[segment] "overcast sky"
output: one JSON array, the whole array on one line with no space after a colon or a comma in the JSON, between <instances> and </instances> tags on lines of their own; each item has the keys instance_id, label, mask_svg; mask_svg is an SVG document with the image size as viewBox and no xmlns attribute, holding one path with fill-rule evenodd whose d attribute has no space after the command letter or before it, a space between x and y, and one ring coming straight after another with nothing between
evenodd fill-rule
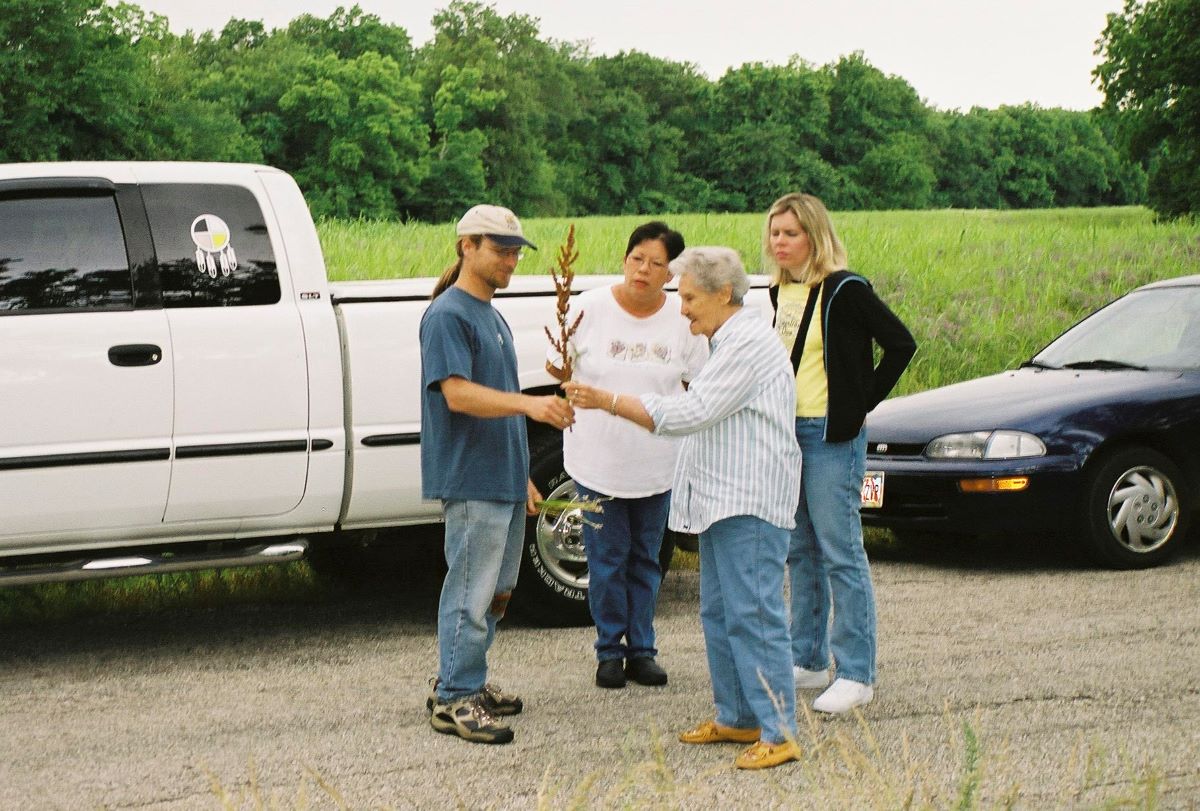
<instances>
[{"instance_id":1,"label":"overcast sky","mask_svg":"<svg viewBox=\"0 0 1200 811\"><path fill-rule=\"evenodd\" d=\"M929 104L945 110L1032 102L1044 107L1089 109L1103 101L1090 76L1099 58L1093 53L1108 13L1122 10L1121 0L771 0L497 0L493 4L502 15L516 12L540 19L541 38L588 42L595 55L637 49L658 57L696 63L711 79L719 78L727 68L750 62L786 63L793 54L817 66L854 51L862 51L872 66L906 79ZM263 21L268 28L281 27L303 12L326 18L340 5L350 7L354 2L331 0L131 0L143 8L167 16L174 31L220 30L232 16ZM359 0L364 11L405 28L417 46L432 38L432 15L450 0Z\"/></svg>"}]
</instances>

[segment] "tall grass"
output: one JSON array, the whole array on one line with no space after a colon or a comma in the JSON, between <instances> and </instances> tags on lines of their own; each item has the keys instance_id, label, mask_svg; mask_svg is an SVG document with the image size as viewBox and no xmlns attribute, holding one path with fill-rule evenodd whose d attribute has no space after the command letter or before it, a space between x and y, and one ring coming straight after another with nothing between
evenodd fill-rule
<instances>
[{"instance_id":1,"label":"tall grass","mask_svg":"<svg viewBox=\"0 0 1200 811\"><path fill-rule=\"evenodd\" d=\"M922 348L896 390L900 395L1016 366L1085 314L1138 285L1158 279L1200 272L1200 222L1157 222L1146 208L1126 208L1002 211L838 212L833 219L848 249L852 268L870 278L878 291L909 326ZM331 278L345 280L438 275L453 258L453 226L329 220L318 225ZM575 222L580 256L577 273L617 273L629 232L647 216L532 219L524 222L527 235L542 248L521 262L520 274L544 274L571 221ZM749 270L760 270L762 216L753 214L690 214L665 217L692 245L719 244L736 248Z\"/></svg>"},{"instance_id":2,"label":"tall grass","mask_svg":"<svg viewBox=\"0 0 1200 811\"><path fill-rule=\"evenodd\" d=\"M617 770L581 769L578 763L550 763L543 771L534 808L543 811L553 809L632 808L681 809L730 807L731 791L740 791L738 806L798 809L953 809L963 811L1025 807L1136 809L1152 811L1160 806L1166 780L1158 767L1152 762L1130 763L1125 754L1082 741L1044 766L1061 774L1057 786L1029 793L1010 763L1011 742L994 740L980 732L978 713L969 718L946 711L941 720L945 738L932 746L909 737L907 730L881 737L856 710L852 724L824 724L803 706L801 760L752 777L753 783L729 778L736 747L712 748L701 755L714 761L711 767L682 766L680 747L666 742L660 729L628 729L621 744L624 762ZM230 811L247 808L264 809L351 808L364 807L309 765L298 783L280 786L264 785L252 760L245 776L218 775L204 768L217 807ZM492 807L508 807L507 798L498 795Z\"/></svg>"}]
</instances>

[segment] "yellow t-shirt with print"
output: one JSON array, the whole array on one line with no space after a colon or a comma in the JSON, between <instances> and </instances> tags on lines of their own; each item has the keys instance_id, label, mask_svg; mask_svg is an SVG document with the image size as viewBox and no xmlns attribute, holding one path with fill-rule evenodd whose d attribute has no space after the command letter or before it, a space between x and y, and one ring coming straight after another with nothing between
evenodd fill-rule
<instances>
[{"instance_id":1,"label":"yellow t-shirt with print","mask_svg":"<svg viewBox=\"0 0 1200 811\"><path fill-rule=\"evenodd\" d=\"M797 417L822 417L827 414L828 386L823 363L823 341L820 326L820 311L823 306L823 290L819 297L804 340L804 349L796 375ZM788 353L792 351L809 294L809 286L794 283L780 286L777 303L776 330Z\"/></svg>"}]
</instances>

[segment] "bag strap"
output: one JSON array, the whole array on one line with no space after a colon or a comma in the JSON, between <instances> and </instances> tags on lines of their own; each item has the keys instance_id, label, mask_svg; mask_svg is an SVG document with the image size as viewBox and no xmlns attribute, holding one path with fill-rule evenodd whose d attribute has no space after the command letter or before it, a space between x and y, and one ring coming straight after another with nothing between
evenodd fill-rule
<instances>
[{"instance_id":1,"label":"bag strap","mask_svg":"<svg viewBox=\"0 0 1200 811\"><path fill-rule=\"evenodd\" d=\"M822 285L818 284L810 288L802 318L791 353L791 359L794 371L797 372L803 351L806 336L812 320Z\"/></svg>"}]
</instances>

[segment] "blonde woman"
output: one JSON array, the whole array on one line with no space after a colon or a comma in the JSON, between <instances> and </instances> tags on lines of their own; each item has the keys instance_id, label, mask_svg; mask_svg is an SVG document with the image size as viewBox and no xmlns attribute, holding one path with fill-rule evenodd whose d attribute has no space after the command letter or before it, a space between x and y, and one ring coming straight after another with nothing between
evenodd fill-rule
<instances>
[{"instance_id":1,"label":"blonde woman","mask_svg":"<svg viewBox=\"0 0 1200 811\"><path fill-rule=\"evenodd\" d=\"M791 591L791 632L795 687L820 689L828 685L831 652L838 677L812 704L817 711L840 714L872 701L876 674L876 610L869 566L864 549L859 509L866 450L864 418L893 388L917 348L907 328L875 294L866 278L848 271L847 254L821 201L812 195L792 193L778 199L767 212L763 240L764 264L774 277L770 295L776 310L776 331L790 353L796 376L796 436L803 455L800 496L788 556ZM873 343L883 350L878 366L873 362Z\"/></svg>"}]
</instances>

